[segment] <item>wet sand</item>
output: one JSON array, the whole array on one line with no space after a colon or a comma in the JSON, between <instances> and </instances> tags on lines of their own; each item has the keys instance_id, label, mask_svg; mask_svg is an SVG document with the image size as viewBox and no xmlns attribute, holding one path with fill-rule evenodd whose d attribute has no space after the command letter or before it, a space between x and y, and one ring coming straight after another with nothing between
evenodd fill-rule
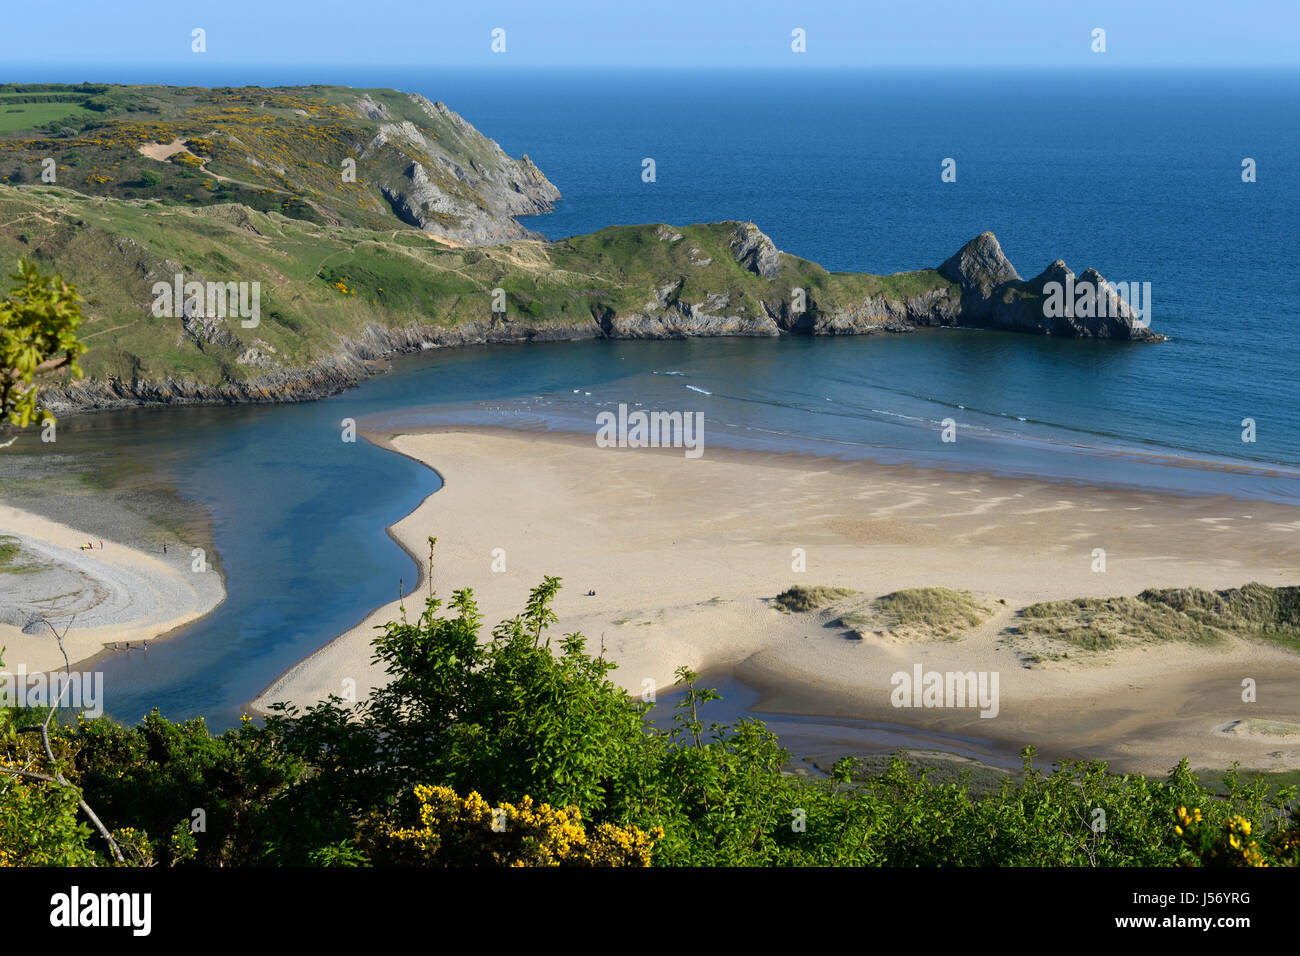
<instances>
[{"instance_id":1,"label":"wet sand","mask_svg":"<svg viewBox=\"0 0 1300 956\"><path fill-rule=\"evenodd\" d=\"M17 539L19 554L0 572L0 639L6 671L22 668L31 673L63 668L65 660L52 630L37 620L44 617L62 634L67 627L63 644L69 660L75 664L94 659L107 649L159 639L212 611L225 596L219 572L213 569L196 574L189 551L173 548L169 555L150 553L76 529L26 511L0 504L0 537Z\"/></svg>"}]
</instances>

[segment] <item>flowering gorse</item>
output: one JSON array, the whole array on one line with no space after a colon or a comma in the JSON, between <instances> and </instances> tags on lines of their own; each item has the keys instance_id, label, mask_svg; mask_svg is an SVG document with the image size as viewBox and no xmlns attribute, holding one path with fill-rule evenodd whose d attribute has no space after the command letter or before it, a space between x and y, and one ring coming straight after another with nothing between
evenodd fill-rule
<instances>
[{"instance_id":1,"label":"flowering gorse","mask_svg":"<svg viewBox=\"0 0 1300 956\"><path fill-rule=\"evenodd\" d=\"M419 785L414 791L419 804L417 826L385 829L393 854L403 862L451 865L566 866L649 866L654 843L664 835L659 827L646 832L634 827L622 827L602 822L588 833L578 807L555 808L524 795L517 804L503 803L494 809L477 791L462 798L449 787Z\"/></svg>"}]
</instances>

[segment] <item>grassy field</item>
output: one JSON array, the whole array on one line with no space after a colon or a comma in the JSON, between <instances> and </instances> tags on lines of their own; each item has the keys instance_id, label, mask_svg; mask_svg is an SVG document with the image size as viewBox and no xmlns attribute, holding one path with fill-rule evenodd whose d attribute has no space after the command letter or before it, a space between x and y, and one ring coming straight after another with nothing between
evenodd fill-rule
<instances>
[{"instance_id":1,"label":"grassy field","mask_svg":"<svg viewBox=\"0 0 1300 956\"><path fill-rule=\"evenodd\" d=\"M1240 778L1248 784L1262 782L1270 793L1275 794L1283 788L1293 788L1300 789L1300 771L1295 770L1285 771L1258 771L1244 770L1239 772ZM1199 784L1215 794L1224 795L1229 792L1229 787L1224 781L1225 771L1203 769L1195 771L1195 776Z\"/></svg>"},{"instance_id":2,"label":"grassy field","mask_svg":"<svg viewBox=\"0 0 1300 956\"><path fill-rule=\"evenodd\" d=\"M0 84L0 182L33 182L29 172L47 158L55 158L59 182L91 195L124 199L151 198L181 205L200 206L237 202L263 212L275 210L302 220L378 228L400 225L384 190L409 184L405 172L416 162L449 203L447 226L458 227L466 211L489 209L477 178L502 169L502 157L492 142L451 114L395 90L363 90L331 86L205 89L200 87ZM141 147L183 140L189 149L160 161L141 154ZM359 163L351 180L342 174L342 162ZM392 132L401 121L410 124L403 133ZM452 168L473 171L461 177Z\"/></svg>"},{"instance_id":3,"label":"grassy field","mask_svg":"<svg viewBox=\"0 0 1300 956\"><path fill-rule=\"evenodd\" d=\"M92 111L77 103L55 102L17 103L12 93L7 97L0 93L0 134L27 129L71 117L81 118L95 115Z\"/></svg>"}]
</instances>

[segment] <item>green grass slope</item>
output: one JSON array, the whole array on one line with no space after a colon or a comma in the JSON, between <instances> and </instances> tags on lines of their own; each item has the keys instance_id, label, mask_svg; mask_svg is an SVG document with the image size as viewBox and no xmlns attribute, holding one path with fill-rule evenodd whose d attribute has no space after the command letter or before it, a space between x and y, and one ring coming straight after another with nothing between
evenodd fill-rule
<instances>
[{"instance_id":1,"label":"green grass slope","mask_svg":"<svg viewBox=\"0 0 1300 956\"><path fill-rule=\"evenodd\" d=\"M812 309L850 308L866 295L886 294L900 285L945 293L950 285L935 273L883 277L829 273L810 262L782 254L779 274L761 277L737 262L731 249L737 223L680 227L681 241L668 241L659 225L613 227L557 243L521 240L489 246L462 247L401 226L381 230L309 221L274 210L263 212L238 204L183 205L147 200L87 196L62 186L0 186L0 262L25 256L76 285L86 300L82 336L90 351L81 361L89 379L127 382L171 379L207 385L251 380L277 370L292 371L325 359L370 327L417 330L424 339L453 342L461 329L496 330L498 337L584 337L602 334L601 320L614 315L649 316L673 311L675 302L700 302L720 292L728 298L727 313L760 323L789 305L794 288L805 288ZM153 283L170 282L178 271L188 280L259 282L261 287L261 325L245 330L237 319L205 323L152 315ZM505 315L492 311L495 289L505 292ZM655 298L663 288L672 288L667 306Z\"/></svg>"},{"instance_id":2,"label":"green grass slope","mask_svg":"<svg viewBox=\"0 0 1300 956\"><path fill-rule=\"evenodd\" d=\"M480 215L503 221L521 209L507 208L519 193L510 186L520 174L516 164L493 143L440 104L393 90L363 90L332 86L218 88L84 84L76 85L0 85L0 183L49 183L44 163L53 159L55 182L89 195L126 199L151 198L168 205L199 207L236 202L262 212L276 210L304 220L380 228L401 224L387 191L410 191L406 172L415 162L423 166L432 187L445 198L428 229L454 237ZM165 157L145 155L153 146L182 141L184 149ZM554 189L537 173L535 185L543 192ZM345 160L355 162L355 177L344 175ZM506 231L525 234L515 222ZM525 179L535 170L525 161Z\"/></svg>"}]
</instances>

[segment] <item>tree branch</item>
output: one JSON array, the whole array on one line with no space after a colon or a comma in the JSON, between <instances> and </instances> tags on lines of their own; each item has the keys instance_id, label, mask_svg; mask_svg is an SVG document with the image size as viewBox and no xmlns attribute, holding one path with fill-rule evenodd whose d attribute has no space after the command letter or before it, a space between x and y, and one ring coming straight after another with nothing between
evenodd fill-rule
<instances>
[{"instance_id":1,"label":"tree branch","mask_svg":"<svg viewBox=\"0 0 1300 956\"><path fill-rule=\"evenodd\" d=\"M71 677L70 664L63 639L75 619L75 613L65 627L63 635L60 635L46 618L41 618L54 634L65 660L65 673L68 679L64 684L57 700L51 702L50 711L41 727L41 735L46 755L57 782L67 787L73 786L64 776L57 764L51 746L48 729L51 720L70 684ZM126 863L116 842L109 831L81 796L80 788L74 788L77 792L79 806L108 844L116 861L120 864Z\"/></svg>"}]
</instances>

